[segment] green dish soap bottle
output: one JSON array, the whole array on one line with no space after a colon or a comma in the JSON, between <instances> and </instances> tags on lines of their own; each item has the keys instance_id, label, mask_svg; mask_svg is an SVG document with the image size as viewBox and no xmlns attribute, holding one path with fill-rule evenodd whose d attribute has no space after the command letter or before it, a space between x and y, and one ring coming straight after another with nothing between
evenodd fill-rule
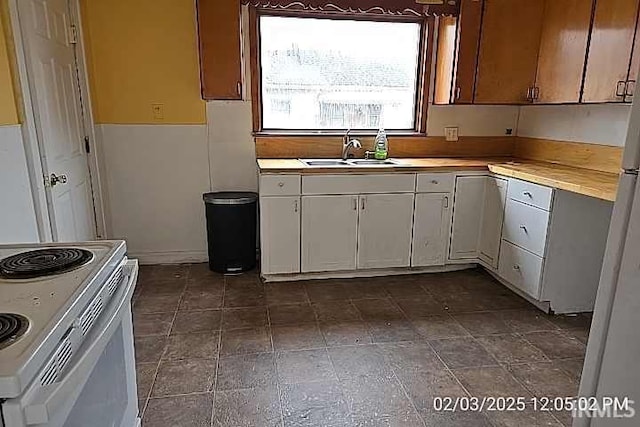
<instances>
[{"instance_id":1,"label":"green dish soap bottle","mask_svg":"<svg viewBox=\"0 0 640 427\"><path fill-rule=\"evenodd\" d=\"M388 156L388 139L386 133L384 129L380 129L375 139L375 153L374 157L378 160L386 160Z\"/></svg>"}]
</instances>

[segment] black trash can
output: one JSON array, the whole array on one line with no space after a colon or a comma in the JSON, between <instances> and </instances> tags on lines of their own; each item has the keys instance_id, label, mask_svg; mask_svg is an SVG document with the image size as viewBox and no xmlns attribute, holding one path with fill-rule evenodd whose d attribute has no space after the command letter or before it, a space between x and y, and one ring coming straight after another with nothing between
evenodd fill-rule
<instances>
[{"instance_id":1,"label":"black trash can","mask_svg":"<svg viewBox=\"0 0 640 427\"><path fill-rule=\"evenodd\" d=\"M203 194L206 211L209 264L211 271L223 273L238 273L251 270L256 267L257 204L258 194L250 192L218 192Z\"/></svg>"}]
</instances>

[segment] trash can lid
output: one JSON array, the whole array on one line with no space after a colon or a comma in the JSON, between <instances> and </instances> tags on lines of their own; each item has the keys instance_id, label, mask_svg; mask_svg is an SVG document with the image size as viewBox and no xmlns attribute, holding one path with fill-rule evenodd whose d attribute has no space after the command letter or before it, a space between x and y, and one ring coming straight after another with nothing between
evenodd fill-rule
<instances>
[{"instance_id":1,"label":"trash can lid","mask_svg":"<svg viewBox=\"0 0 640 427\"><path fill-rule=\"evenodd\" d=\"M203 194L203 199L206 204L221 205L242 205L256 202L258 198L258 194L253 192L214 192L212 193L207 193Z\"/></svg>"}]
</instances>

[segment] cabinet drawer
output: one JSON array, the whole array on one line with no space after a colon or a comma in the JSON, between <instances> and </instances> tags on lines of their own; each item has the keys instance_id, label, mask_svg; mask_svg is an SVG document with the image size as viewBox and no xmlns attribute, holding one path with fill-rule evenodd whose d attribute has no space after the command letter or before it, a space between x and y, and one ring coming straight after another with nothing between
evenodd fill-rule
<instances>
[{"instance_id":1,"label":"cabinet drawer","mask_svg":"<svg viewBox=\"0 0 640 427\"><path fill-rule=\"evenodd\" d=\"M341 175L302 176L302 193L305 195L323 195L393 193L409 192L413 193L415 189L415 174L394 174Z\"/></svg>"},{"instance_id":2,"label":"cabinet drawer","mask_svg":"<svg viewBox=\"0 0 640 427\"><path fill-rule=\"evenodd\" d=\"M417 179L417 188L416 192L421 193L450 193L453 191L454 183L454 175L449 173L429 173L427 174L418 174Z\"/></svg>"},{"instance_id":3,"label":"cabinet drawer","mask_svg":"<svg viewBox=\"0 0 640 427\"><path fill-rule=\"evenodd\" d=\"M540 256L544 257L546 243L549 218L549 212L512 200L508 200L506 204L505 217L503 231L503 239Z\"/></svg>"},{"instance_id":4,"label":"cabinet drawer","mask_svg":"<svg viewBox=\"0 0 640 427\"><path fill-rule=\"evenodd\" d=\"M300 195L300 185L301 179L300 175L260 175L260 187L259 191L261 196L275 196L296 195Z\"/></svg>"},{"instance_id":5,"label":"cabinet drawer","mask_svg":"<svg viewBox=\"0 0 640 427\"><path fill-rule=\"evenodd\" d=\"M514 286L534 298L539 300L543 265L543 259L512 244L503 240L501 246L498 272L501 277Z\"/></svg>"},{"instance_id":6,"label":"cabinet drawer","mask_svg":"<svg viewBox=\"0 0 640 427\"><path fill-rule=\"evenodd\" d=\"M553 196L553 189L551 188L519 180L513 179L509 181L508 194L508 198L549 211L550 210Z\"/></svg>"}]
</instances>

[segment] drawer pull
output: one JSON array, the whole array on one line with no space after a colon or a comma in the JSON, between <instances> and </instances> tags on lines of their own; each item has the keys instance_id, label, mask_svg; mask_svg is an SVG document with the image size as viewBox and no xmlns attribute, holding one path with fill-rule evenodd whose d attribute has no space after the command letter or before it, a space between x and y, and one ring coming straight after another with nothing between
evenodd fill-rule
<instances>
[{"instance_id":1,"label":"drawer pull","mask_svg":"<svg viewBox=\"0 0 640 427\"><path fill-rule=\"evenodd\" d=\"M278 185L278 187L282 188L283 186L284 188L284 182L279 182Z\"/></svg>"},{"instance_id":2,"label":"drawer pull","mask_svg":"<svg viewBox=\"0 0 640 427\"><path fill-rule=\"evenodd\" d=\"M531 198L533 197L532 193L531 193L527 191L526 191L522 193L524 194L523 195L527 197Z\"/></svg>"},{"instance_id":3,"label":"drawer pull","mask_svg":"<svg viewBox=\"0 0 640 427\"><path fill-rule=\"evenodd\" d=\"M431 180L431 184L438 185L439 183L439 181L435 180Z\"/></svg>"},{"instance_id":4,"label":"drawer pull","mask_svg":"<svg viewBox=\"0 0 640 427\"><path fill-rule=\"evenodd\" d=\"M519 228L526 234L528 233L528 231L526 227L527 226L522 225L521 224Z\"/></svg>"},{"instance_id":5,"label":"drawer pull","mask_svg":"<svg viewBox=\"0 0 640 427\"><path fill-rule=\"evenodd\" d=\"M446 196L444 198L444 208L447 209L449 208L449 198L450 197Z\"/></svg>"},{"instance_id":6,"label":"drawer pull","mask_svg":"<svg viewBox=\"0 0 640 427\"><path fill-rule=\"evenodd\" d=\"M297 213L299 209L298 201L296 199L294 202L294 212Z\"/></svg>"},{"instance_id":7,"label":"drawer pull","mask_svg":"<svg viewBox=\"0 0 640 427\"><path fill-rule=\"evenodd\" d=\"M513 271L514 270L519 272L521 269L519 265L514 265L513 267Z\"/></svg>"},{"instance_id":8,"label":"drawer pull","mask_svg":"<svg viewBox=\"0 0 640 427\"><path fill-rule=\"evenodd\" d=\"M357 197L354 197L353 200L353 210L356 211L358 210L358 201Z\"/></svg>"}]
</instances>

